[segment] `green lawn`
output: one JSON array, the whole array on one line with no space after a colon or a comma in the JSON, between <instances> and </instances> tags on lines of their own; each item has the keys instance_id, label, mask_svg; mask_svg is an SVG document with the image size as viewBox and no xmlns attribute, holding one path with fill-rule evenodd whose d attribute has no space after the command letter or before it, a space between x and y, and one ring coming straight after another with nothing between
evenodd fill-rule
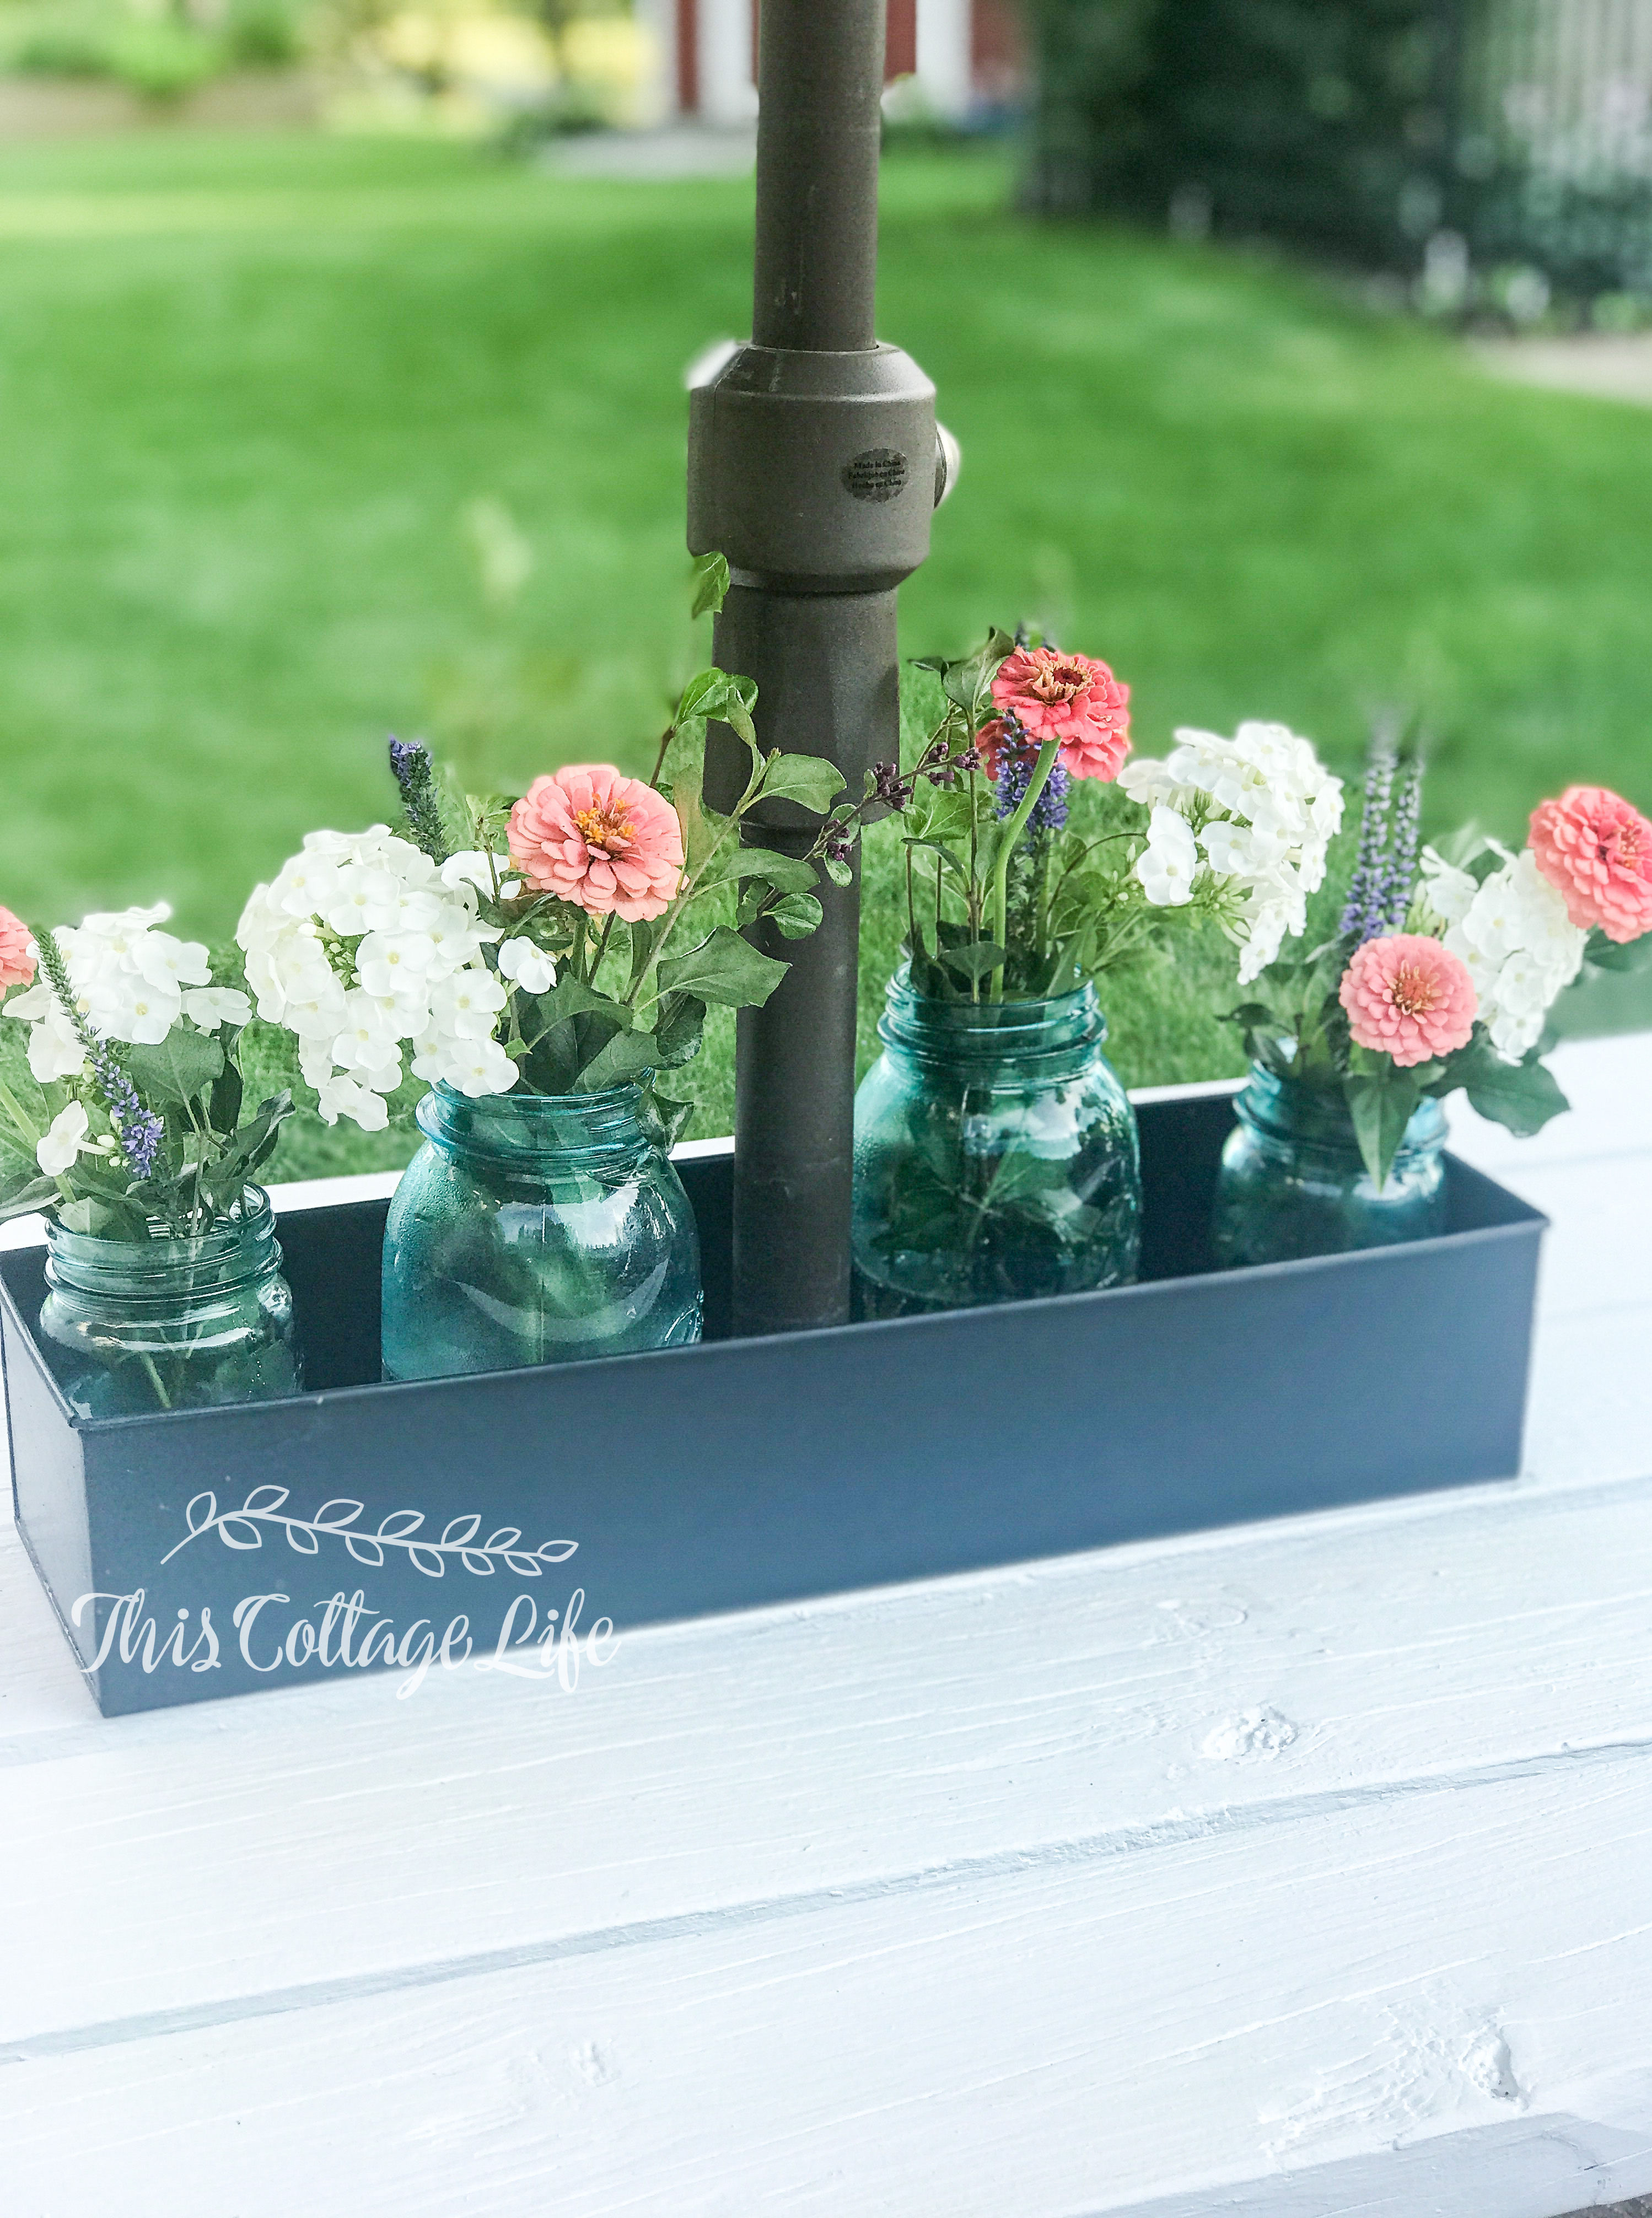
<instances>
[{"instance_id":1,"label":"green lawn","mask_svg":"<svg viewBox=\"0 0 1652 2218\"><path fill-rule=\"evenodd\" d=\"M163 134L0 151L0 901L41 917L165 893L190 928L224 937L245 890L311 827L384 815L383 732L429 732L480 781L514 783L573 754L645 765L671 688L703 654L684 616L682 366L705 342L748 323L750 185L573 181L451 145L294 139L229 140ZM1373 711L1413 709L1433 734L1431 815L1517 834L1532 802L1570 777L1605 780L1652 804L1643 673L1652 661L1652 412L1487 383L1438 336L1366 312L1316 280L1263 262L1099 228L1036 226L1005 213L1005 174L993 158L906 156L887 164L881 323L935 375L967 468L904 606L907 651L958 647L990 617L1042 616L1133 681L1139 747L1157 752L1177 723L1281 716L1351 762ZM1155 963L1111 991L1117 1059L1132 1079L1179 1076L1231 1063L1231 1045L1196 1014L1197 968ZM486 603L460 517L479 495L505 501L533 547L536 568L512 607ZM888 963L894 929L887 858L875 862L869 967ZM727 1121L727 1051L719 1044L699 1075L708 1125ZM349 1137L287 1164L347 1158Z\"/></svg>"}]
</instances>

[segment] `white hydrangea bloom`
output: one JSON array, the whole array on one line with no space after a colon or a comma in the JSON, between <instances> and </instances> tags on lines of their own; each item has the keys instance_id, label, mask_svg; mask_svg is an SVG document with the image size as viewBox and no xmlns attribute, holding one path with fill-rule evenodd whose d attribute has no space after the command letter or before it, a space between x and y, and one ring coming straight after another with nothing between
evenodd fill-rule
<instances>
[{"instance_id":1,"label":"white hydrangea bloom","mask_svg":"<svg viewBox=\"0 0 1652 2218\"><path fill-rule=\"evenodd\" d=\"M1186 820L1172 808L1160 802L1152 809L1147 846L1134 867L1149 903L1155 907L1185 906L1191 899L1199 864L1198 845Z\"/></svg>"},{"instance_id":2,"label":"white hydrangea bloom","mask_svg":"<svg viewBox=\"0 0 1652 2218\"><path fill-rule=\"evenodd\" d=\"M1127 763L1117 783L1142 805L1204 820L1197 836L1209 869L1229 896L1227 927L1241 946L1239 982L1249 984L1277 957L1284 939L1306 929L1306 898L1323 883L1330 843L1341 825L1343 783L1324 769L1311 744L1281 724L1247 720L1231 740L1190 728L1177 730L1175 748L1166 760Z\"/></svg>"},{"instance_id":3,"label":"white hydrangea bloom","mask_svg":"<svg viewBox=\"0 0 1652 2218\"><path fill-rule=\"evenodd\" d=\"M132 1044L159 1044L181 1021L213 1031L222 1023L244 1024L251 1012L243 994L212 986L208 951L201 943L186 942L156 928L171 915L164 903L87 916L77 927L59 929L54 936L64 957L79 1014L95 1032L110 1040ZM73 1020L42 976L27 993L9 999L4 1013L31 1025L28 1052L32 1072L41 1083L80 1078L86 1073L86 1052Z\"/></svg>"},{"instance_id":4,"label":"white hydrangea bloom","mask_svg":"<svg viewBox=\"0 0 1652 2218\"><path fill-rule=\"evenodd\" d=\"M439 867L417 847L379 824L358 834L313 832L269 885L256 888L237 929L261 1018L283 1025L298 1038L302 1075L317 1090L321 1117L331 1124L342 1115L368 1130L382 1129L389 1115L383 1098L403 1081L403 1044L415 1044L414 1074L430 1080L449 1076L449 1064L465 1072L467 1092L504 1092L517 1083L517 1068L491 1036L509 992L486 964L481 951L501 936L478 914L478 890L492 891L485 856L452 858L480 868Z\"/></svg>"},{"instance_id":5,"label":"white hydrangea bloom","mask_svg":"<svg viewBox=\"0 0 1652 2218\"><path fill-rule=\"evenodd\" d=\"M1476 890L1459 919L1450 922L1444 945L1464 962L1476 988L1479 1017L1488 1026L1494 1048L1507 1061L1517 1062L1540 1039L1548 1010L1561 990L1575 978L1581 966L1587 932L1569 922L1562 897L1540 873L1530 850L1509 858ZM1434 905L1438 877L1430 877L1429 900ZM1447 884L1445 894L1449 901L1461 889Z\"/></svg>"}]
</instances>

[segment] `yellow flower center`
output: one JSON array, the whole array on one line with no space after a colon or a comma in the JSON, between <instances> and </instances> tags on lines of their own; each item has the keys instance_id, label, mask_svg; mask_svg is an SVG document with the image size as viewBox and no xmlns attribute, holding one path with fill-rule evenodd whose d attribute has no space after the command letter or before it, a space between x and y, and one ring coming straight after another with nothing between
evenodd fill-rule
<instances>
[{"instance_id":1,"label":"yellow flower center","mask_svg":"<svg viewBox=\"0 0 1652 2218\"><path fill-rule=\"evenodd\" d=\"M624 852L634 837L632 821L621 805L612 804L606 807L597 806L575 813L575 823L592 855L614 855Z\"/></svg>"}]
</instances>

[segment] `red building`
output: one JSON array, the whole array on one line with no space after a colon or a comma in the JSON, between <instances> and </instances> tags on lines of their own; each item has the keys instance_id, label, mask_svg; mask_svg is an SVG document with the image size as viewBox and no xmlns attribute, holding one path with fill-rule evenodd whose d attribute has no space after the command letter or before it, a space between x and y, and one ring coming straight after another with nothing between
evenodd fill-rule
<instances>
[{"instance_id":1,"label":"red building","mask_svg":"<svg viewBox=\"0 0 1652 2218\"><path fill-rule=\"evenodd\" d=\"M1023 80L1023 40L1013 0L888 0L887 73L891 81L906 80L914 110L958 120L1014 100ZM637 0L639 17L652 28L662 64L661 106L665 113L726 125L747 121L756 113L755 62L758 0Z\"/></svg>"}]
</instances>

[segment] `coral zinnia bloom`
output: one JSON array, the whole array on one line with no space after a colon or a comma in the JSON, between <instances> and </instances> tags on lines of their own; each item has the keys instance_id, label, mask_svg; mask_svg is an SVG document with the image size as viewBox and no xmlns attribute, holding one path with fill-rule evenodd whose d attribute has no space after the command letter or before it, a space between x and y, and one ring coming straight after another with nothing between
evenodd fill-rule
<instances>
[{"instance_id":1,"label":"coral zinnia bloom","mask_svg":"<svg viewBox=\"0 0 1652 2218\"><path fill-rule=\"evenodd\" d=\"M0 906L0 994L19 985L28 985L36 975L36 959L31 951L32 936L27 926L9 910Z\"/></svg>"},{"instance_id":2,"label":"coral zinnia bloom","mask_svg":"<svg viewBox=\"0 0 1652 2218\"><path fill-rule=\"evenodd\" d=\"M1401 933L1370 939L1356 951L1341 981L1339 997L1349 1017L1352 1037L1359 1046L1391 1056L1397 1067L1410 1068L1464 1046L1471 1037L1476 1010L1476 994L1470 974L1463 961L1431 937Z\"/></svg>"},{"instance_id":3,"label":"coral zinnia bloom","mask_svg":"<svg viewBox=\"0 0 1652 2218\"><path fill-rule=\"evenodd\" d=\"M1599 926L1610 940L1624 945L1652 929L1652 822L1611 790L1574 785L1559 799L1544 800L1532 814L1530 829L1531 850L1538 870L1562 895L1571 924L1582 928Z\"/></svg>"},{"instance_id":4,"label":"coral zinnia bloom","mask_svg":"<svg viewBox=\"0 0 1652 2218\"><path fill-rule=\"evenodd\" d=\"M664 913L681 884L684 853L679 822L671 805L652 788L609 765L572 765L536 779L511 811L507 836L512 858L530 885L579 906L592 915L616 914L626 922L653 920Z\"/></svg>"},{"instance_id":5,"label":"coral zinnia bloom","mask_svg":"<svg viewBox=\"0 0 1652 2218\"><path fill-rule=\"evenodd\" d=\"M988 762L1005 742L1005 719L1011 719L1034 747L1059 740L1061 765L1072 778L1113 780L1129 752L1129 687L1117 680L1104 662L1080 654L1061 654L1049 647L1015 650L1000 666L992 685L993 700L1000 716L983 728L979 742Z\"/></svg>"}]
</instances>

